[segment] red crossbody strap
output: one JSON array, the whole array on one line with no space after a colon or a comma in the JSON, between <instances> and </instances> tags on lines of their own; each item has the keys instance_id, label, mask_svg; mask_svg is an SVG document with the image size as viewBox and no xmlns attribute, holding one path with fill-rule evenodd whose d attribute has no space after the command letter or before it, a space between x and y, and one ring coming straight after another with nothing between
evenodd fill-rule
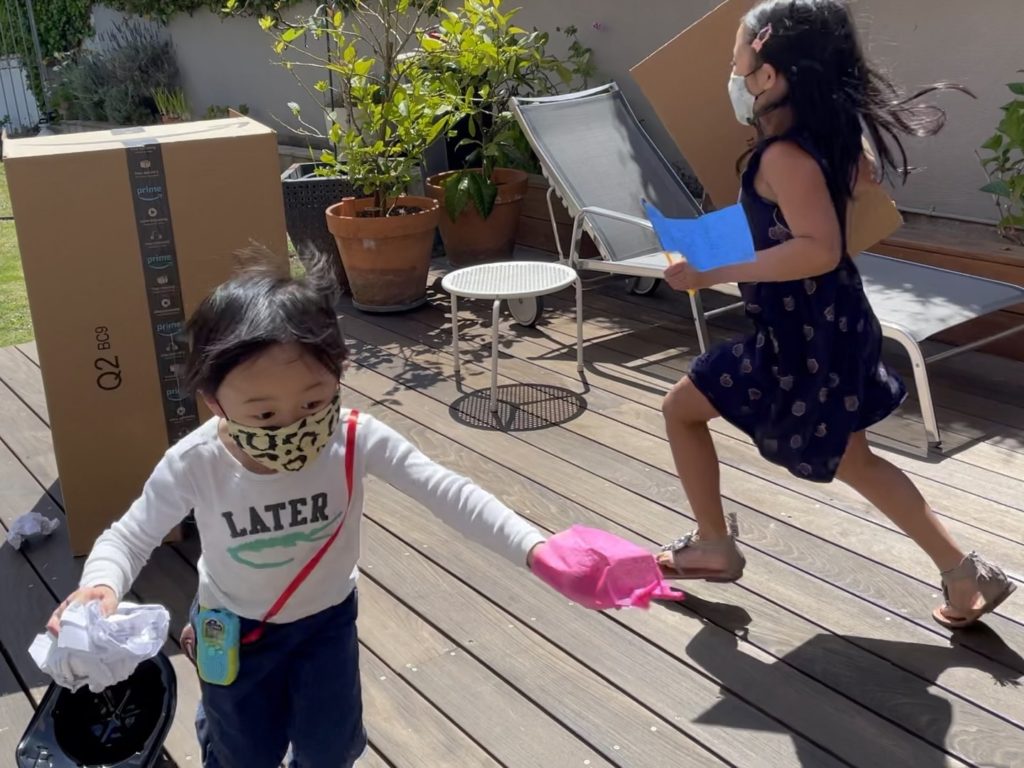
<instances>
[{"instance_id":1,"label":"red crossbody strap","mask_svg":"<svg viewBox=\"0 0 1024 768\"><path fill-rule=\"evenodd\" d=\"M347 488L347 502L339 523L331 535L296 575L267 612L258 626L245 635L241 640L242 644L250 644L260 639L267 623L276 616L320 562L328 550L340 534L347 520L352 500L354 481L355 443L359 412L353 409L349 413L347 420L345 452L345 468Z\"/></svg>"}]
</instances>

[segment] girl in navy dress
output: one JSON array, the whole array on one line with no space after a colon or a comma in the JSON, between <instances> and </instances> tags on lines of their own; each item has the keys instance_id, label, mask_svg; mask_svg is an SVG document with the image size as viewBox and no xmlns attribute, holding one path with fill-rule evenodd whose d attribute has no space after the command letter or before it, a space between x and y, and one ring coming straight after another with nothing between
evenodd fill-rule
<instances>
[{"instance_id":1,"label":"girl in navy dress","mask_svg":"<svg viewBox=\"0 0 1024 768\"><path fill-rule=\"evenodd\" d=\"M738 282L753 330L747 338L715 348L695 361L690 372L666 397L664 405L667 432L678 472L699 528L667 546L658 561L669 578L736 581L746 564L724 519L717 458L707 422L721 416L750 436L764 457L806 480L827 483L837 478L853 487L891 519L931 557L941 574L946 602L934 610L934 618L946 627L965 627L997 607L1015 588L1003 572L974 553L964 554L903 471L871 452L864 431L892 413L907 395L903 383L881 360L882 333L845 244L847 210L858 171L872 172L863 151L865 131L876 147L881 168L905 173L906 160L899 135L934 135L945 121L938 108L915 106L865 62L848 7L842 0L766 0L749 12L737 33L729 91L739 121L757 126L760 141L746 160L740 197L758 250L755 262L700 273L683 260L666 270L666 280L678 291Z\"/></svg>"}]
</instances>

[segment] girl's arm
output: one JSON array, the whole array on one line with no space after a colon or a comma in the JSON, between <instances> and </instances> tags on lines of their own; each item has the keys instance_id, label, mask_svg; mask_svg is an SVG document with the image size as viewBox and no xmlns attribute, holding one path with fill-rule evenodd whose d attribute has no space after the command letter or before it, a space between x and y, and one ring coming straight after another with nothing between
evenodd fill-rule
<instances>
[{"instance_id":1,"label":"girl's arm","mask_svg":"<svg viewBox=\"0 0 1024 768\"><path fill-rule=\"evenodd\" d=\"M758 252L754 262L723 268L729 279L716 282L780 282L818 276L834 269L839 262L843 249L839 221L829 193L824 175L818 162L795 144L783 141L774 144L766 150L762 159L760 177L768 197L778 204L793 237L780 245Z\"/></svg>"},{"instance_id":2,"label":"girl's arm","mask_svg":"<svg viewBox=\"0 0 1024 768\"><path fill-rule=\"evenodd\" d=\"M766 250L758 251L754 261L697 273L685 260L674 264L665 271L666 280L677 290L689 290L739 282L781 282L818 276L835 269L844 251L838 217L830 197L823 172L815 159L794 144L782 140L769 147L762 158L759 177L764 187L761 195L778 203L792 235L792 239Z\"/></svg>"},{"instance_id":3,"label":"girl's arm","mask_svg":"<svg viewBox=\"0 0 1024 768\"><path fill-rule=\"evenodd\" d=\"M168 452L157 466L145 485L142 495L136 500L127 513L98 538L85 564L80 584L82 588L106 586L112 589L119 601L130 588L152 553L163 541L173 528L179 524L193 505L190 492L191 485L181 466L181 459L176 455Z\"/></svg>"},{"instance_id":4,"label":"girl's arm","mask_svg":"<svg viewBox=\"0 0 1024 768\"><path fill-rule=\"evenodd\" d=\"M519 565L530 565L532 551L546 539L538 530L472 481L435 463L395 431L367 414L360 421L360 441L363 445L367 471L425 506L436 516L461 534Z\"/></svg>"}]
</instances>

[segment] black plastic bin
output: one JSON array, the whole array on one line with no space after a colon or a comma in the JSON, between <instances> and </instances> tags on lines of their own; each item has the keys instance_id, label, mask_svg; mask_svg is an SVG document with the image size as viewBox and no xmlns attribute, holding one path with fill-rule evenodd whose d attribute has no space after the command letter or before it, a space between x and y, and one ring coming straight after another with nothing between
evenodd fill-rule
<instances>
[{"instance_id":1,"label":"black plastic bin","mask_svg":"<svg viewBox=\"0 0 1024 768\"><path fill-rule=\"evenodd\" d=\"M83 688L74 693L55 684L51 684L24 735L16 753L16 768L150 768L158 763L162 746L173 720L176 704L176 676L168 659L162 654L140 664L129 679L98 694Z\"/></svg>"},{"instance_id":2,"label":"black plastic bin","mask_svg":"<svg viewBox=\"0 0 1024 768\"><path fill-rule=\"evenodd\" d=\"M310 162L293 165L281 175L287 232L301 262L306 263L318 254L327 254L335 268L341 290L347 291L348 283L335 241L327 227L325 211L328 207L347 197L356 196L358 191L347 177L335 176L317 176L316 171L320 164Z\"/></svg>"}]
</instances>

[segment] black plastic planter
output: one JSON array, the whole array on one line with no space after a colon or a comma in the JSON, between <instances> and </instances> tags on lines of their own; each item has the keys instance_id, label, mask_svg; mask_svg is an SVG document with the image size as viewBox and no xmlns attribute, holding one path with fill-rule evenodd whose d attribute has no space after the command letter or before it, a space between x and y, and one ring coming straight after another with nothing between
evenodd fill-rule
<instances>
[{"instance_id":1,"label":"black plastic planter","mask_svg":"<svg viewBox=\"0 0 1024 768\"><path fill-rule=\"evenodd\" d=\"M282 182L287 232L301 262L305 263L321 254L327 254L331 263L335 268L340 288L344 291L348 291L348 281L343 268L334 238L327 229L325 213L327 208L347 197L356 196L358 192L348 178L339 176L320 176L315 174L319 164L310 162L293 165L281 175Z\"/></svg>"}]
</instances>

